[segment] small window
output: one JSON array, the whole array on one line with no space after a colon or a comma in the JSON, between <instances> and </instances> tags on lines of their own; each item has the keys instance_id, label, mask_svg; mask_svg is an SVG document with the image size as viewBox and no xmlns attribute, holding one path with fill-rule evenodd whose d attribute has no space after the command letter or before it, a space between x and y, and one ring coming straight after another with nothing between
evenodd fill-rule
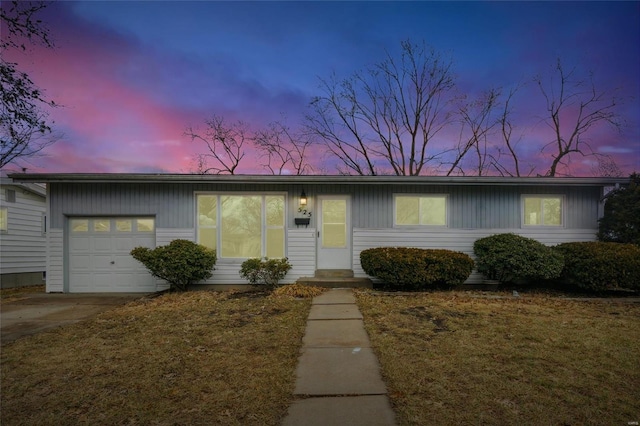
<instances>
[{"instance_id":1,"label":"small window","mask_svg":"<svg viewBox=\"0 0 640 426\"><path fill-rule=\"evenodd\" d=\"M395 198L395 209L394 213L395 221L395 225L400 226L447 226L447 197L444 195L397 195Z\"/></svg>"},{"instance_id":2,"label":"small window","mask_svg":"<svg viewBox=\"0 0 640 426\"><path fill-rule=\"evenodd\" d=\"M95 219L93 225L93 230L96 232L110 232L111 228L111 221L108 219Z\"/></svg>"},{"instance_id":3,"label":"small window","mask_svg":"<svg viewBox=\"0 0 640 426\"><path fill-rule=\"evenodd\" d=\"M136 219L137 227L137 231L140 232L154 232L155 228L155 226L154 219L150 218L146 219Z\"/></svg>"},{"instance_id":4,"label":"small window","mask_svg":"<svg viewBox=\"0 0 640 426\"><path fill-rule=\"evenodd\" d=\"M15 203L16 201L16 191L12 189L6 189L5 192L5 197L7 202L10 203Z\"/></svg>"},{"instance_id":5,"label":"small window","mask_svg":"<svg viewBox=\"0 0 640 426\"><path fill-rule=\"evenodd\" d=\"M8 230L8 210L6 207L2 207L1 209L0 207L0 232L7 232Z\"/></svg>"},{"instance_id":6,"label":"small window","mask_svg":"<svg viewBox=\"0 0 640 426\"><path fill-rule=\"evenodd\" d=\"M526 226L563 226L563 196L523 196L523 224Z\"/></svg>"},{"instance_id":7,"label":"small window","mask_svg":"<svg viewBox=\"0 0 640 426\"><path fill-rule=\"evenodd\" d=\"M119 232L131 232L132 230L132 220L130 219L120 219L116 220L116 231Z\"/></svg>"},{"instance_id":8,"label":"small window","mask_svg":"<svg viewBox=\"0 0 640 426\"><path fill-rule=\"evenodd\" d=\"M78 232L88 232L89 226L89 221L86 219L71 219L70 222L70 226L71 232L75 233Z\"/></svg>"}]
</instances>

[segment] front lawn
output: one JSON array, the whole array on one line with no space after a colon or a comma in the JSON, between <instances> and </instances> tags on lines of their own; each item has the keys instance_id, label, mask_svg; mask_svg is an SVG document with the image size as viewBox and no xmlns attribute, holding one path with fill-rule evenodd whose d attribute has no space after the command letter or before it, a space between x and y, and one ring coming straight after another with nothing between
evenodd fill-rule
<instances>
[{"instance_id":1,"label":"front lawn","mask_svg":"<svg viewBox=\"0 0 640 426\"><path fill-rule=\"evenodd\" d=\"M516 298L503 293L504 298L480 297L472 293L452 292L400 294L357 291L357 300L373 345L381 363L384 377L399 423L403 425L461 425L466 424L501 425L626 425L640 420L640 304L572 301L532 294Z\"/></svg>"},{"instance_id":2,"label":"front lawn","mask_svg":"<svg viewBox=\"0 0 640 426\"><path fill-rule=\"evenodd\" d=\"M277 425L286 413L292 398L295 381L295 370L311 301L269 297L260 293L221 293L197 291L180 294L167 294L151 300L137 301L105 313L91 320L19 340L2 347L1 409L0 422L3 426L80 424L93 425L203 425L222 424L245 425Z\"/></svg>"}]
</instances>

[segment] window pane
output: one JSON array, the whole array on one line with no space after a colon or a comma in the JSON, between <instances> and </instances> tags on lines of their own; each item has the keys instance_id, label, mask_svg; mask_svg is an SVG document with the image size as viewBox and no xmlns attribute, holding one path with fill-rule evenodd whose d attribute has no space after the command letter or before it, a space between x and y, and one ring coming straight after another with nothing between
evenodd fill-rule
<instances>
[{"instance_id":1,"label":"window pane","mask_svg":"<svg viewBox=\"0 0 640 426\"><path fill-rule=\"evenodd\" d=\"M84 219L72 219L71 218L70 223L71 232L87 232L88 230L88 220Z\"/></svg>"},{"instance_id":2,"label":"window pane","mask_svg":"<svg viewBox=\"0 0 640 426\"><path fill-rule=\"evenodd\" d=\"M136 220L137 224L137 231L140 232L153 232L155 227L154 219L138 219Z\"/></svg>"},{"instance_id":3,"label":"window pane","mask_svg":"<svg viewBox=\"0 0 640 426\"><path fill-rule=\"evenodd\" d=\"M108 219L94 219L93 226L94 231L97 232L109 232L111 229L111 221Z\"/></svg>"},{"instance_id":4,"label":"window pane","mask_svg":"<svg viewBox=\"0 0 640 426\"><path fill-rule=\"evenodd\" d=\"M281 258L285 257L284 244L284 228L270 228L272 229L267 229L266 234L267 239L266 256L270 258Z\"/></svg>"},{"instance_id":5,"label":"window pane","mask_svg":"<svg viewBox=\"0 0 640 426\"><path fill-rule=\"evenodd\" d=\"M120 220L116 220L116 230L119 232L131 232L132 230L132 220L128 219L124 219Z\"/></svg>"},{"instance_id":6,"label":"window pane","mask_svg":"<svg viewBox=\"0 0 640 426\"><path fill-rule=\"evenodd\" d=\"M536 197L526 197L524 201L524 225L540 225L542 217L541 212L541 208L540 199Z\"/></svg>"},{"instance_id":7,"label":"window pane","mask_svg":"<svg viewBox=\"0 0 640 426\"><path fill-rule=\"evenodd\" d=\"M322 200L322 247L332 248L345 247L346 245L346 200Z\"/></svg>"},{"instance_id":8,"label":"window pane","mask_svg":"<svg viewBox=\"0 0 640 426\"><path fill-rule=\"evenodd\" d=\"M267 226L284 226L284 196L267 196L266 199Z\"/></svg>"},{"instance_id":9,"label":"window pane","mask_svg":"<svg viewBox=\"0 0 640 426\"><path fill-rule=\"evenodd\" d=\"M417 197L398 196L396 199L396 225L419 225L419 210L420 212L419 198Z\"/></svg>"},{"instance_id":10,"label":"window pane","mask_svg":"<svg viewBox=\"0 0 640 426\"><path fill-rule=\"evenodd\" d=\"M199 195L197 201L198 199L198 226L204 226L215 227L217 224L217 196L205 195Z\"/></svg>"},{"instance_id":11,"label":"window pane","mask_svg":"<svg viewBox=\"0 0 640 426\"><path fill-rule=\"evenodd\" d=\"M544 198L543 201L543 207L544 217L543 219L544 225L555 226L560 226L562 223L562 219L561 198Z\"/></svg>"},{"instance_id":12,"label":"window pane","mask_svg":"<svg viewBox=\"0 0 640 426\"><path fill-rule=\"evenodd\" d=\"M198 243L212 249L217 249L217 232L216 228L200 228L198 231Z\"/></svg>"},{"instance_id":13,"label":"window pane","mask_svg":"<svg viewBox=\"0 0 640 426\"><path fill-rule=\"evenodd\" d=\"M261 257L262 233L262 197L258 196L222 196L221 199L221 245L222 257L239 258Z\"/></svg>"},{"instance_id":14,"label":"window pane","mask_svg":"<svg viewBox=\"0 0 640 426\"><path fill-rule=\"evenodd\" d=\"M0 231L7 231L8 229L8 212L7 208L0 208Z\"/></svg>"},{"instance_id":15,"label":"window pane","mask_svg":"<svg viewBox=\"0 0 640 426\"><path fill-rule=\"evenodd\" d=\"M446 225L446 197L420 197L420 225Z\"/></svg>"}]
</instances>

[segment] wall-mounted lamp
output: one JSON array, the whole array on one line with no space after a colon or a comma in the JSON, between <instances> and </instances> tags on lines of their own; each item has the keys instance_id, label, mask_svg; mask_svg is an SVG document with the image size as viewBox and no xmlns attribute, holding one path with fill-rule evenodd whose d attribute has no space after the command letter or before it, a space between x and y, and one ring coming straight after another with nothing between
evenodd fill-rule
<instances>
[{"instance_id":1,"label":"wall-mounted lamp","mask_svg":"<svg viewBox=\"0 0 640 426\"><path fill-rule=\"evenodd\" d=\"M303 207L307 205L307 197L303 189L300 196L300 198L299 203L300 201L300 206L304 206Z\"/></svg>"}]
</instances>

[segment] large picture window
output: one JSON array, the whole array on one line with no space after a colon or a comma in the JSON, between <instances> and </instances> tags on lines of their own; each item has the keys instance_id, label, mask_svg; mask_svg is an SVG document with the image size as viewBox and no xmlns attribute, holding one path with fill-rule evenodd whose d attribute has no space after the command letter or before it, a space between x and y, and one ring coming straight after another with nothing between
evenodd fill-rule
<instances>
[{"instance_id":1,"label":"large picture window","mask_svg":"<svg viewBox=\"0 0 640 426\"><path fill-rule=\"evenodd\" d=\"M563 226L563 196L528 196L523 196L523 224L527 226Z\"/></svg>"},{"instance_id":2,"label":"large picture window","mask_svg":"<svg viewBox=\"0 0 640 426\"><path fill-rule=\"evenodd\" d=\"M398 226L447 226L447 199L446 195L396 195L394 205L394 224Z\"/></svg>"},{"instance_id":3,"label":"large picture window","mask_svg":"<svg viewBox=\"0 0 640 426\"><path fill-rule=\"evenodd\" d=\"M197 199L197 238L199 243L216 250L219 258L247 258L258 257L281 258L285 256L285 195L212 194L198 194Z\"/></svg>"}]
</instances>

